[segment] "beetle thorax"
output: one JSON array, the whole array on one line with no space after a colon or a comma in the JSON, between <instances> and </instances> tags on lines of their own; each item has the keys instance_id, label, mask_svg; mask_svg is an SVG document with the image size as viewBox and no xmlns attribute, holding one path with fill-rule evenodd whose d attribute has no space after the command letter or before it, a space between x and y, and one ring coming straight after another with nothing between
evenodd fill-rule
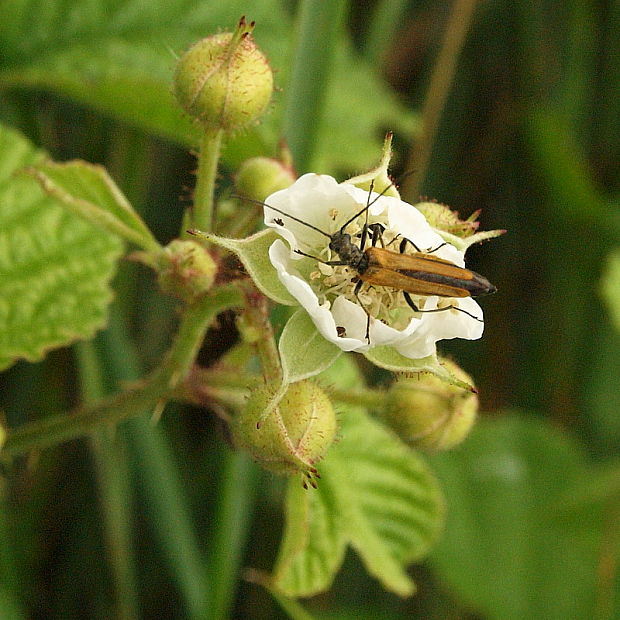
<instances>
[{"instance_id":1,"label":"beetle thorax","mask_svg":"<svg viewBox=\"0 0 620 620\"><path fill-rule=\"evenodd\" d=\"M363 251L351 241L351 234L339 232L333 235L329 244L329 248L333 251L337 253L339 257L342 261L355 268L358 272L363 273L367 266L367 260Z\"/></svg>"}]
</instances>

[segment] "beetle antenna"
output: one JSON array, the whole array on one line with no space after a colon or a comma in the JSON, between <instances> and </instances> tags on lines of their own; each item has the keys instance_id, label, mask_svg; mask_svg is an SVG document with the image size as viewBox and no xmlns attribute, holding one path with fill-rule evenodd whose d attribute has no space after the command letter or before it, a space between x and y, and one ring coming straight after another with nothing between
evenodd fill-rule
<instances>
[{"instance_id":1,"label":"beetle antenna","mask_svg":"<svg viewBox=\"0 0 620 620\"><path fill-rule=\"evenodd\" d=\"M374 180L373 180L370 187L366 206L357 213L346 222L341 228L341 232L352 222L354 221L361 215L366 211L377 201L386 194L389 189L396 186L396 182L392 182L388 185L370 202L370 198L374 184ZM414 169L410 171L406 172L397 179L398 184L399 183L409 176L414 173Z\"/></svg>"},{"instance_id":2,"label":"beetle antenna","mask_svg":"<svg viewBox=\"0 0 620 620\"><path fill-rule=\"evenodd\" d=\"M330 239L333 237L329 234L315 226L304 221L281 210L277 208L271 206L265 203L248 197L237 195L233 195L232 197L247 201L260 206L266 207L289 218L310 228L320 233Z\"/></svg>"},{"instance_id":3,"label":"beetle antenna","mask_svg":"<svg viewBox=\"0 0 620 620\"><path fill-rule=\"evenodd\" d=\"M390 188L396 186L393 182L384 188L382 192L377 195L371 202L370 198L374 181L373 181L369 190L367 202L366 206L344 223L344 224L341 228L341 232L352 222L356 220L359 216L368 211L371 206L380 198L385 195Z\"/></svg>"}]
</instances>

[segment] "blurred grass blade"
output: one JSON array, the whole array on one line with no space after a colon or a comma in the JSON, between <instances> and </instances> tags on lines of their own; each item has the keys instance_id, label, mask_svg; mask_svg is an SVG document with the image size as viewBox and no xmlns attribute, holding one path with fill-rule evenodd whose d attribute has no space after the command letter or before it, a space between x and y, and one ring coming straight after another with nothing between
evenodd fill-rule
<instances>
[{"instance_id":1,"label":"blurred grass blade","mask_svg":"<svg viewBox=\"0 0 620 620\"><path fill-rule=\"evenodd\" d=\"M161 428L150 422L152 412L148 411L143 416L131 419L119 428L119 432L126 438L133 462L132 469L143 490L146 514L152 524L153 530L161 546L171 574L185 603L188 617L194 620L204 620L209 604L207 574L199 543L194 532L191 514L176 465ZM139 376L138 361L129 338L118 319L114 316L106 345L109 365L115 370L117 380L136 380Z\"/></svg>"},{"instance_id":2,"label":"blurred grass blade","mask_svg":"<svg viewBox=\"0 0 620 620\"><path fill-rule=\"evenodd\" d=\"M283 130L284 136L292 153L296 170L301 173L311 170L316 148L316 142L323 111L327 87L338 37L341 31L343 18L348 2L344 0L331 0L327 2L317 2L313 0L301 0L298 11L297 39L292 74L288 88Z\"/></svg>"},{"instance_id":3,"label":"blurred grass blade","mask_svg":"<svg viewBox=\"0 0 620 620\"><path fill-rule=\"evenodd\" d=\"M383 56L388 49L393 45L399 29L405 21L405 12L409 5L408 0L380 0L375 7L369 29L366 34L365 49L364 53L366 58L377 70L380 65Z\"/></svg>"},{"instance_id":4,"label":"blurred grass blade","mask_svg":"<svg viewBox=\"0 0 620 620\"><path fill-rule=\"evenodd\" d=\"M563 206L555 210L556 216L570 225L596 226L599 232L606 233L617 240L620 239L620 214L606 205L602 192L595 184L589 172L584 154L580 152L570 127L558 113L544 109L537 109L527 118L526 133L534 159L546 183L549 195L554 204Z\"/></svg>"},{"instance_id":5,"label":"blurred grass blade","mask_svg":"<svg viewBox=\"0 0 620 620\"><path fill-rule=\"evenodd\" d=\"M133 551L133 532L130 510L134 503L129 484L128 465L124 447L118 439L115 428L105 427L93 433L90 439L91 454L94 460L103 519L103 523L117 604L116 611L119 619L130 620L139 618L139 606L135 575L135 557ZM85 402L91 402L106 395L112 386L107 385L102 360L91 343L79 343L76 349L82 394Z\"/></svg>"},{"instance_id":6,"label":"blurred grass blade","mask_svg":"<svg viewBox=\"0 0 620 620\"><path fill-rule=\"evenodd\" d=\"M224 446L223 464L214 514L214 530L209 556L209 569L211 577L212 601L204 620L219 620L230 617L235 594L235 589L239 579L239 572L252 518L254 502L260 476L258 468L246 454L233 451Z\"/></svg>"}]
</instances>

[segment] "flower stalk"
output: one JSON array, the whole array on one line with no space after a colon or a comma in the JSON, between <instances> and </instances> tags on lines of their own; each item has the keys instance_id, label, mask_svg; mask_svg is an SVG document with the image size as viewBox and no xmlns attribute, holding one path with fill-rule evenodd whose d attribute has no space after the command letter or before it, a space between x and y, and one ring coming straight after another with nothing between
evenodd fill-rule
<instances>
[{"instance_id":1,"label":"flower stalk","mask_svg":"<svg viewBox=\"0 0 620 620\"><path fill-rule=\"evenodd\" d=\"M197 181L194 193L194 199L191 214L191 227L208 232L213 231L216 219L216 204L214 198L215 183L220 155L224 130L216 127L206 127L202 136L198 158Z\"/></svg>"},{"instance_id":2,"label":"flower stalk","mask_svg":"<svg viewBox=\"0 0 620 620\"><path fill-rule=\"evenodd\" d=\"M245 311L238 324L243 337L255 348L261 364L264 378L267 383L279 384L282 380L282 369L273 331L269 316L269 308L267 298L249 283L244 283L243 290L245 305Z\"/></svg>"}]
</instances>

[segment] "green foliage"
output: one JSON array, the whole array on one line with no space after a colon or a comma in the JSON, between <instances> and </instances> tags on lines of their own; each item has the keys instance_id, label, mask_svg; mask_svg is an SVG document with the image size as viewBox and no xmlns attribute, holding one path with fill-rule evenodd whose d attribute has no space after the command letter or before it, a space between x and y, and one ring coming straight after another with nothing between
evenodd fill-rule
<instances>
[{"instance_id":1,"label":"green foliage","mask_svg":"<svg viewBox=\"0 0 620 620\"><path fill-rule=\"evenodd\" d=\"M601 507L569 496L568 491L575 488L588 470L581 451L574 441L548 424L532 416L510 415L496 420L482 421L461 447L431 459L445 488L448 506L448 521L445 534L433 556L439 572L463 599L490 619L507 620L529 618L561 619L594 617L594 589L602 523Z\"/></svg>"},{"instance_id":2,"label":"green foliage","mask_svg":"<svg viewBox=\"0 0 620 620\"><path fill-rule=\"evenodd\" d=\"M76 100L88 106L153 133L189 145L197 144L198 131L180 113L171 91L174 57L198 39L223 28L232 30L242 14L258 22L255 39L265 51L277 75L280 87L285 89L295 29L282 0L270 0L249 6L245 0L236 0L223 3L182 0L172 3L160 0L145 5L137 0L116 1L108 0L77 6L53 0L9 0L0 29L0 47L4 51L0 66L0 87L41 88ZM414 130L413 117L356 56L342 39L338 46L333 75L328 84L327 107L318 142L322 147L316 162L318 169L349 169L370 165L378 150L385 124L409 134ZM225 155L232 164L253 155L274 152L278 140L281 109L280 105L263 123L233 141ZM367 105L368 94L372 93L373 105ZM342 97L344 91L356 97Z\"/></svg>"},{"instance_id":3,"label":"green foliage","mask_svg":"<svg viewBox=\"0 0 620 620\"><path fill-rule=\"evenodd\" d=\"M412 594L415 586L405 570L408 564L423 557L430 549L442 528L443 514L443 501L435 479L420 456L410 450L359 407L343 407L341 418L341 439L330 451L319 467L321 478L316 489L303 489L297 477L290 480L287 497L287 525L273 576L272 587L291 597L310 596L328 588L341 564L347 546L351 546L361 558L369 572L388 589L404 597ZM323 375L325 380L343 389L351 389L360 384L349 358L343 357Z\"/></svg>"},{"instance_id":4,"label":"green foliage","mask_svg":"<svg viewBox=\"0 0 620 620\"><path fill-rule=\"evenodd\" d=\"M88 339L105 324L107 307L112 295L108 286L122 248L118 238L87 223L65 210L58 200L45 195L34 180L19 172L20 168L39 163L44 156L16 132L0 127L0 245L2 249L0 287L0 368L6 368L18 357L33 361L41 359L47 350L66 345L78 339Z\"/></svg>"},{"instance_id":5,"label":"green foliage","mask_svg":"<svg viewBox=\"0 0 620 620\"><path fill-rule=\"evenodd\" d=\"M146 250L158 249L158 244L149 230L103 167L80 161L74 161L60 164L53 162L42 163L28 170L41 184L45 192L76 214L93 224L140 246Z\"/></svg>"}]
</instances>

